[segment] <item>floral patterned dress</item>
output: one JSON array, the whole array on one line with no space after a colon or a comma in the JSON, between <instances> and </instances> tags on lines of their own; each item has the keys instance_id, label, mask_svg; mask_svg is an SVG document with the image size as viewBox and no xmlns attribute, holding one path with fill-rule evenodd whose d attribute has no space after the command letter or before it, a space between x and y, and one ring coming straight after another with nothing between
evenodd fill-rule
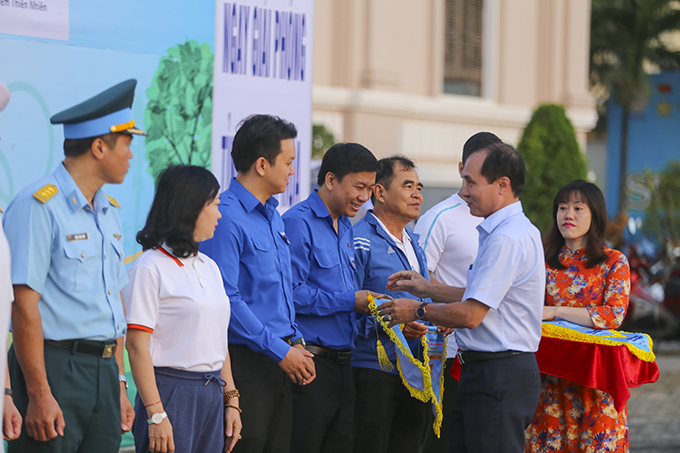
<instances>
[{"instance_id":1,"label":"floral patterned dress","mask_svg":"<svg viewBox=\"0 0 680 453\"><path fill-rule=\"evenodd\" d=\"M629 452L627 408L617 412L610 394L550 375L541 374L541 398L536 414L527 432L526 452ZM604 248L609 257L604 263L592 268L586 268L587 258L584 250L572 251L564 246L558 258L568 268L559 271L548 266L546 270L546 305L553 306L586 307L596 328L609 329L617 328L622 323L629 302L630 282L629 266L626 257L618 251Z\"/></svg>"}]
</instances>

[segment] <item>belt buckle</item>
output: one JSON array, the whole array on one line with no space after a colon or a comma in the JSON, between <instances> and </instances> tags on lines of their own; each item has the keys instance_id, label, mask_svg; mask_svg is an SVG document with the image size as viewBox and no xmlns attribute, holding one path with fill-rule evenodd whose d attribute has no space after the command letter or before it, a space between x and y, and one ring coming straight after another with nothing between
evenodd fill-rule
<instances>
[{"instance_id":1,"label":"belt buckle","mask_svg":"<svg viewBox=\"0 0 680 453\"><path fill-rule=\"evenodd\" d=\"M102 354L101 358L109 358L113 356L114 354L116 344L108 344L110 345L105 345Z\"/></svg>"},{"instance_id":2,"label":"belt buckle","mask_svg":"<svg viewBox=\"0 0 680 453\"><path fill-rule=\"evenodd\" d=\"M457 355L459 362L461 365L465 364L465 362L463 358L463 352L459 352Z\"/></svg>"}]
</instances>

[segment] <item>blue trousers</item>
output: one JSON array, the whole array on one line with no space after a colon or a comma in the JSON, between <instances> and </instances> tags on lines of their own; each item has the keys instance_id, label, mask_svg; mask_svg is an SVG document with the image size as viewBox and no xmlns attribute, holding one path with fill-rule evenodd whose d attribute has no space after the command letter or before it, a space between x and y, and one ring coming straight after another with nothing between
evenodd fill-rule
<instances>
[{"instance_id":1,"label":"blue trousers","mask_svg":"<svg viewBox=\"0 0 680 453\"><path fill-rule=\"evenodd\" d=\"M223 399L223 387L219 379L221 370L210 372L195 372L162 367L155 368L156 383L162 403L172 427L176 452L199 453L220 453L224 451L225 441L225 429ZM149 453L148 414L138 393L135 402L135 419L132 430L135 440L136 453Z\"/></svg>"}]
</instances>

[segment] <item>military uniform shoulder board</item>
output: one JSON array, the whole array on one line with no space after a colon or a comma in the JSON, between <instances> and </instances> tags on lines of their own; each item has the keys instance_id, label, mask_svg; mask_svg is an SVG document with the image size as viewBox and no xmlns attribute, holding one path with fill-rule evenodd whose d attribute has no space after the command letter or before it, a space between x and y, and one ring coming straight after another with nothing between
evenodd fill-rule
<instances>
[{"instance_id":1,"label":"military uniform shoulder board","mask_svg":"<svg viewBox=\"0 0 680 453\"><path fill-rule=\"evenodd\" d=\"M48 184L43 187L37 191L33 193L33 196L42 203L44 204L58 192L57 187L52 184Z\"/></svg>"},{"instance_id":2,"label":"military uniform shoulder board","mask_svg":"<svg viewBox=\"0 0 680 453\"><path fill-rule=\"evenodd\" d=\"M107 197L112 205L120 209L121 207L120 205L115 198L112 197L107 195Z\"/></svg>"}]
</instances>

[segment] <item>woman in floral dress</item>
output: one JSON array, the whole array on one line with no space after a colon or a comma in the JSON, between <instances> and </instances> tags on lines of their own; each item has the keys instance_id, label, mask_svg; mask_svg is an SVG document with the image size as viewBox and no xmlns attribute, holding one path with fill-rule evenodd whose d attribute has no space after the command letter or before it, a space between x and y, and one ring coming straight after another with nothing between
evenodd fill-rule
<instances>
[{"instance_id":1,"label":"woman in floral dress","mask_svg":"<svg viewBox=\"0 0 680 453\"><path fill-rule=\"evenodd\" d=\"M553 204L553 225L544 242L546 257L546 290L544 320L558 317L590 328L615 329L622 323L628 306L630 286L628 261L623 254L605 246L606 208L602 192L593 184L578 179L558 191ZM541 398L535 417L527 431L527 452L628 452L628 433L627 408L617 412L611 396L605 392L550 375L542 374Z\"/></svg>"}]
</instances>

